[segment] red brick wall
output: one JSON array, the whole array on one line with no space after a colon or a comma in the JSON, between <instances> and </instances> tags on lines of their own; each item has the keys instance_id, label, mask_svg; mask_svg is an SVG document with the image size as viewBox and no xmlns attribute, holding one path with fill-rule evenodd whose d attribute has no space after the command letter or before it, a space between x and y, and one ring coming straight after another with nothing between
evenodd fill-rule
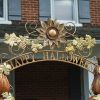
<instances>
[{"instance_id":1,"label":"red brick wall","mask_svg":"<svg viewBox=\"0 0 100 100\"><path fill-rule=\"evenodd\" d=\"M38 21L39 17L39 0L21 0L22 14L22 22L30 21L32 22L36 21L34 22Z\"/></svg>"},{"instance_id":2,"label":"red brick wall","mask_svg":"<svg viewBox=\"0 0 100 100\"><path fill-rule=\"evenodd\" d=\"M91 20L91 24L96 26L100 26L100 0L90 0L90 8Z\"/></svg>"}]
</instances>

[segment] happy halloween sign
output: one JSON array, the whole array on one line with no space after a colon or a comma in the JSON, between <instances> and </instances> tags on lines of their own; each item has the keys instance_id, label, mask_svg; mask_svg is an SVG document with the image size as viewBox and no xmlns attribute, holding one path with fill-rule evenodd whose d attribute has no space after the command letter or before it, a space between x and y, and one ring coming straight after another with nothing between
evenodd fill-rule
<instances>
[{"instance_id":1,"label":"happy halloween sign","mask_svg":"<svg viewBox=\"0 0 100 100\"><path fill-rule=\"evenodd\" d=\"M40 51L36 53L31 52L23 54L19 56L13 58L5 62L11 65L12 66L12 70L13 70L20 67L28 64L37 62L42 61L60 61L65 62L76 65L77 66L81 67L88 70L88 71L93 72L94 67L95 67L92 62L91 62L87 59L81 56L73 54L71 55L67 53L64 51L50 50L43 50L45 51Z\"/></svg>"}]
</instances>

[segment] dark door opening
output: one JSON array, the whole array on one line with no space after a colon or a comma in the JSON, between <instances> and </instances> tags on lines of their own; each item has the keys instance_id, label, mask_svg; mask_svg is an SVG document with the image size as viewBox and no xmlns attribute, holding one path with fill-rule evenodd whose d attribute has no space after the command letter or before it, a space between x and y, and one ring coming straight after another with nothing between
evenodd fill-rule
<instances>
[{"instance_id":1,"label":"dark door opening","mask_svg":"<svg viewBox=\"0 0 100 100\"><path fill-rule=\"evenodd\" d=\"M16 100L81 100L81 80L80 76L81 72L80 68L75 67L74 68L72 64L70 64L59 62L38 62L40 63L31 64L18 69L15 72L15 96Z\"/></svg>"}]
</instances>

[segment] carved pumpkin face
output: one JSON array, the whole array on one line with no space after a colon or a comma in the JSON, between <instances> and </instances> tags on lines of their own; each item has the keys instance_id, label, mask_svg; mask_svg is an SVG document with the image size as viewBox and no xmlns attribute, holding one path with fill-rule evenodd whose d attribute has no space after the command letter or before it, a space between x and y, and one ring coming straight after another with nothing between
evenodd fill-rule
<instances>
[{"instance_id":1,"label":"carved pumpkin face","mask_svg":"<svg viewBox=\"0 0 100 100\"><path fill-rule=\"evenodd\" d=\"M4 92L9 92L10 90L10 86L9 82L7 78L4 74L0 74L0 95Z\"/></svg>"}]
</instances>

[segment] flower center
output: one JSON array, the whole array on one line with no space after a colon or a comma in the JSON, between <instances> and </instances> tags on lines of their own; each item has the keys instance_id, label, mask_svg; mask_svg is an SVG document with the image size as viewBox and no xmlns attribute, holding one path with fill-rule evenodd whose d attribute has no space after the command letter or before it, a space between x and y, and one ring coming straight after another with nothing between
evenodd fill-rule
<instances>
[{"instance_id":1,"label":"flower center","mask_svg":"<svg viewBox=\"0 0 100 100\"><path fill-rule=\"evenodd\" d=\"M52 29L50 31L49 29L49 34L51 37L55 37L57 34L56 30Z\"/></svg>"},{"instance_id":2,"label":"flower center","mask_svg":"<svg viewBox=\"0 0 100 100\"><path fill-rule=\"evenodd\" d=\"M58 37L59 33L58 29L54 27L49 27L47 30L46 34L48 39L53 40L54 40Z\"/></svg>"}]
</instances>

